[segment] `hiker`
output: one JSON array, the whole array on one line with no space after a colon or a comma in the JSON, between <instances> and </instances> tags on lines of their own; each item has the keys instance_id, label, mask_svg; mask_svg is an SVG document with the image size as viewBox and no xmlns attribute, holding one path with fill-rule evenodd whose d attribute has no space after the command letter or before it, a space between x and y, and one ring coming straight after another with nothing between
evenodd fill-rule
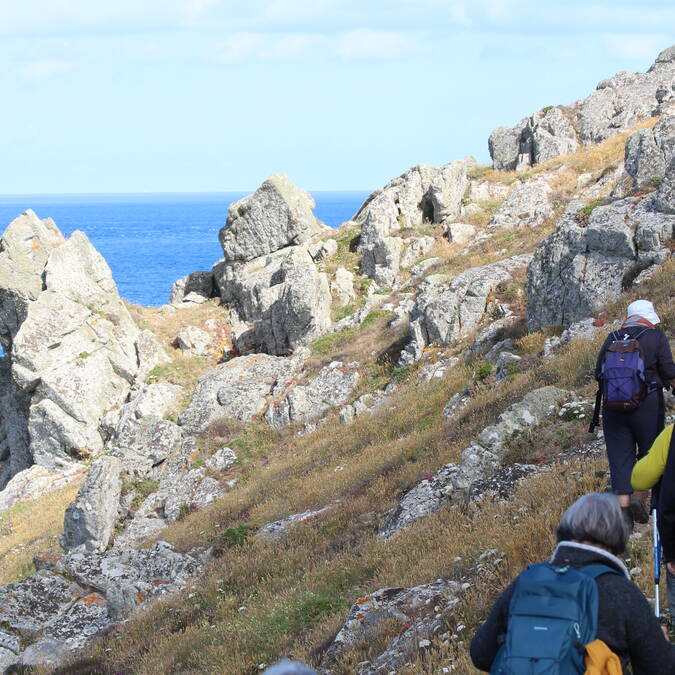
<instances>
[{"instance_id":1,"label":"hiker","mask_svg":"<svg viewBox=\"0 0 675 675\"><path fill-rule=\"evenodd\" d=\"M648 454L637 462L632 473L632 486L638 490L647 490L658 486L654 494L654 504L657 510L657 524L666 568L667 594L671 614L675 616L675 436L672 423L662 431L656 439Z\"/></svg>"},{"instance_id":2,"label":"hiker","mask_svg":"<svg viewBox=\"0 0 675 675\"><path fill-rule=\"evenodd\" d=\"M628 306L626 319L618 330L611 333L605 341L598 356L595 375L600 384L595 417L599 414L599 402L602 395L602 424L610 469L612 487L631 527L634 521L647 524L649 516L642 499L633 496L631 473L636 461L645 455L664 426L663 386L671 386L675 381L675 366L667 337L663 331L654 327L661 322L652 303L646 300L637 300Z\"/></svg>"},{"instance_id":3,"label":"hiker","mask_svg":"<svg viewBox=\"0 0 675 675\"><path fill-rule=\"evenodd\" d=\"M611 660L610 650L618 657L624 670L631 663L633 675L653 675L657 673L675 673L675 646L670 644L644 595L630 579L630 574L619 557L625 550L629 535L629 528L615 496L610 494L588 494L577 500L564 514L557 531L558 544L549 563L531 566L504 590L471 642L470 653L473 663L479 670L497 673L532 673L532 659L543 659L548 648L557 654L556 645L564 644L564 634L568 639L567 659L580 659L581 645L592 643L591 652L601 651ZM574 623L570 616L570 599L560 602L575 575L586 580L596 579L586 591L593 593L597 590L598 605L597 630L593 631L584 623ZM517 651L525 658L523 670L509 660L510 670L502 670L498 666ZM565 581L537 585L534 579L543 575L565 577ZM584 672L583 661L574 671L566 659L564 668L550 672ZM573 628L581 636L576 646L569 638ZM542 603L535 604L537 590ZM584 607L593 604L587 597ZM560 630L564 624L567 632Z\"/></svg>"}]
</instances>

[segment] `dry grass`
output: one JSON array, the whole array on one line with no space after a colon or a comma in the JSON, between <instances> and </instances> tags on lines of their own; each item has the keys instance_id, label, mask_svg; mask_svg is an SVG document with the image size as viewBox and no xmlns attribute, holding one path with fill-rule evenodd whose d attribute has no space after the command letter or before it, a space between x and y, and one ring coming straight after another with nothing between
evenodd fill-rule
<instances>
[{"instance_id":1,"label":"dry grass","mask_svg":"<svg viewBox=\"0 0 675 675\"><path fill-rule=\"evenodd\" d=\"M605 458L576 460L523 483L513 502L488 504L469 510L461 506L450 507L413 525L388 544L374 536L385 514L406 490L447 462L455 460L471 439L509 404L534 387L552 383L590 395L595 387L590 375L599 340L576 342L554 357L504 381L499 387L482 387L459 421L449 425L439 413L448 397L472 379L472 372L459 367L441 380L417 387L411 379L389 407L346 428L330 422L309 437L254 429L244 444L256 450L249 453L245 473L237 488L209 508L193 513L161 534L182 549L215 543L224 553L188 592L147 609L95 644L87 655L106 663L103 671L233 673L255 673L259 665L288 654L316 664L322 646L334 635L355 597L379 587L412 585L458 575L487 548L499 548L506 560L491 577L478 579L455 613L453 622L466 624L466 636L484 615L496 594L524 564L548 557L553 541L553 530L564 508L582 493L604 488L606 479L594 476L597 469L606 469ZM293 529L281 543L266 543L249 537L245 545L227 547L225 532L234 527L255 527L296 512L337 501L341 502L319 519ZM435 673L452 658L461 673L472 673L464 642L457 640L446 646L438 645L409 672ZM675 320L672 296L673 263L669 263L639 293L656 299L668 327ZM550 421L547 442L555 451L555 428L583 439L585 423ZM373 643L341 658L336 673L353 673L355 664L373 653ZM632 293L606 308L607 318L616 318L636 293ZM631 555L631 565L646 561L648 543L639 541ZM395 627L385 626L377 642L384 645ZM648 589L647 564L638 582Z\"/></svg>"},{"instance_id":2,"label":"dry grass","mask_svg":"<svg viewBox=\"0 0 675 675\"><path fill-rule=\"evenodd\" d=\"M33 557L40 553L59 552L58 535L63 531L63 520L66 507L75 497L80 484L74 484L34 500L17 504L0 514L0 584L13 582L34 572Z\"/></svg>"}]
</instances>

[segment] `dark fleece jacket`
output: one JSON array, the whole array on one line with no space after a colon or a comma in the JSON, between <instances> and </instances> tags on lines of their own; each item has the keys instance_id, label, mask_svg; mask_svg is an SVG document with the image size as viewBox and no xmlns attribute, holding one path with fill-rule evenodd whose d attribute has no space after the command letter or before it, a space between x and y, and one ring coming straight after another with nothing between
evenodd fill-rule
<instances>
[{"instance_id":1,"label":"dark fleece jacket","mask_svg":"<svg viewBox=\"0 0 675 675\"><path fill-rule=\"evenodd\" d=\"M573 542L562 542L555 551L551 562L558 566L570 565L577 568L592 564L604 564L620 571L621 575L607 573L597 578L599 601L598 638L602 640L620 657L624 671L630 663L633 675L662 675L675 674L675 646L666 641L658 621L643 594L629 578L625 567L618 558L599 548ZM472 661L479 670L489 672L500 645L499 638L507 632L508 610L515 583L514 580L497 600L490 614L471 641L470 650Z\"/></svg>"},{"instance_id":2,"label":"dark fleece jacket","mask_svg":"<svg viewBox=\"0 0 675 675\"><path fill-rule=\"evenodd\" d=\"M647 383L652 388L660 388L670 381L675 380L675 365L667 336L662 330L655 328L647 328L636 326L621 328L607 336L598 356L595 374L597 380L600 376L602 364L606 350L614 340L617 333L622 339L626 334L632 338L637 338L643 352L645 365L645 375Z\"/></svg>"}]
</instances>

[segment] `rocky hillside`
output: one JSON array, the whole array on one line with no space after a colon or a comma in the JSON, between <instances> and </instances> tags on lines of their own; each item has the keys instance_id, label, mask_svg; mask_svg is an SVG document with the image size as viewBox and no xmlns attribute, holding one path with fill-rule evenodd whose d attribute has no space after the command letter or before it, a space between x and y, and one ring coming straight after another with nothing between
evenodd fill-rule
<instances>
[{"instance_id":1,"label":"rocky hillside","mask_svg":"<svg viewBox=\"0 0 675 675\"><path fill-rule=\"evenodd\" d=\"M231 206L219 237L224 259L175 283L168 304L158 309L130 306L120 299L106 263L80 232L65 240L54 223L27 212L10 224L0 240L0 339L6 355L0 359L0 582L0 669L15 663L78 672L78 662L98 672L257 672L283 655L294 655L325 673L471 672L464 639L515 569L547 555L556 519L577 495L608 484L601 437L585 433L595 384L590 376L597 345L631 298L648 297L655 302L672 339L675 320L672 253L675 230L675 108L667 107L675 89L675 48L663 51L648 74L616 75L574 106L542 111L514 130L495 130L489 139L495 167L481 167L470 157L438 167L417 165L372 194L350 221L333 231L315 219L313 198L281 175L269 177L256 192ZM636 537L628 558L639 583L648 583L648 542ZM499 144L514 135L515 162ZM26 513L36 519L33 533L20 526Z\"/></svg>"}]
</instances>

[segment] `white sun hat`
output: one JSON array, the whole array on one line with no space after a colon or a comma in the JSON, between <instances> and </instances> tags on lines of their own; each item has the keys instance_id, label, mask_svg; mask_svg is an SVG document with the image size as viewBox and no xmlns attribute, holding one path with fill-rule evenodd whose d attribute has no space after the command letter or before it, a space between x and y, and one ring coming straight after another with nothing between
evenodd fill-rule
<instances>
[{"instance_id":1,"label":"white sun hat","mask_svg":"<svg viewBox=\"0 0 675 675\"><path fill-rule=\"evenodd\" d=\"M627 318L638 316L648 321L654 325L660 323L660 319L655 310L652 302L645 300L636 300L627 307Z\"/></svg>"}]
</instances>

